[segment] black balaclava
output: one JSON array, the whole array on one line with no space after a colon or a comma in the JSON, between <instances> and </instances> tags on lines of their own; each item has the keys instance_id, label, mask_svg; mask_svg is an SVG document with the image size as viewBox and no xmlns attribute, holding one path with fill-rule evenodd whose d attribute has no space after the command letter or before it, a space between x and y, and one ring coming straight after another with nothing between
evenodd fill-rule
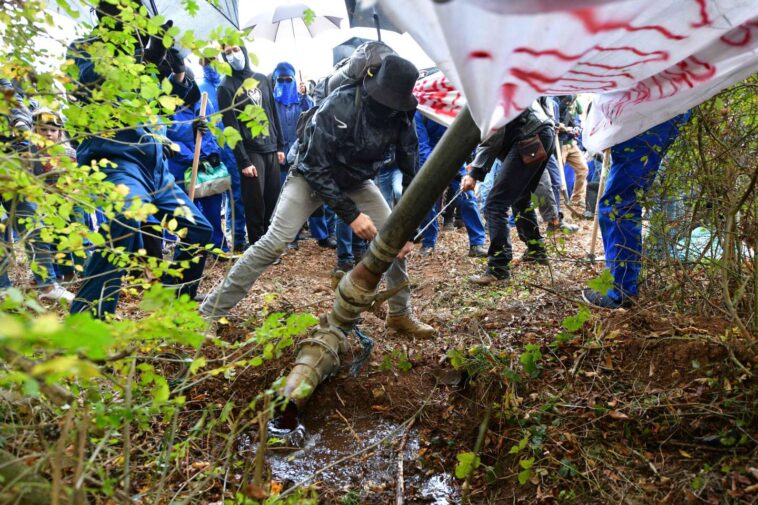
<instances>
[{"instance_id":1,"label":"black balaclava","mask_svg":"<svg viewBox=\"0 0 758 505\"><path fill-rule=\"evenodd\" d=\"M368 121L375 126L382 126L395 117L400 117L403 113L390 107L384 105L375 100L367 93L365 89L362 89L362 102Z\"/></svg>"}]
</instances>

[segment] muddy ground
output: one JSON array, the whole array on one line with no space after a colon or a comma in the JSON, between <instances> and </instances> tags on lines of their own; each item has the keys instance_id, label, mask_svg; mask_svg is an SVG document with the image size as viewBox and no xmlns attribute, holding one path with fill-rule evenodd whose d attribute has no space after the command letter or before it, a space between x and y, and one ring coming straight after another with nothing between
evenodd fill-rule
<instances>
[{"instance_id":1,"label":"muddy ground","mask_svg":"<svg viewBox=\"0 0 758 505\"><path fill-rule=\"evenodd\" d=\"M584 323L565 319L580 313L580 291L603 267L587 262L592 223L583 220L579 234L549 239L551 266L515 265L510 283L483 288L472 285L467 277L484 269L485 260L467 258L468 242L464 229L442 233L434 255L410 257L414 312L439 331L433 340L413 340L386 333L381 316L367 314L359 327L376 342L371 357L356 377L350 373L350 363L360 348L356 339L338 374L318 388L300 418L301 426L294 435L268 447L264 476L273 488L285 491L308 487L317 490L320 503L345 505L399 503L398 494L406 504L507 503L756 503L758 499L758 427L756 421L756 357L734 337L736 330L725 320L700 315L680 302L687 294L677 292L678 310L669 294L648 281L637 306L626 311L593 311ZM190 503L221 503L239 491L255 496L247 486L258 446L258 429L245 407L289 369L295 354L291 346L278 359L205 378L183 392L188 401L177 426L178 438L192 440L185 457L172 468L166 485L170 496L191 496ZM242 343L271 312L323 314L331 308L331 271L335 263L335 254L306 239L260 279L220 332L225 343ZM152 465L169 425L156 423L154 440L142 440L143 453L134 455L134 489L155 494ZM220 424L211 437L191 438L194 427L211 407L217 415L227 402L234 404L227 425ZM473 452L479 439L479 460L467 479L455 476L460 455ZM209 260L201 291L208 290L232 264ZM212 346L203 349L211 367L245 349L226 353ZM118 317L138 317L137 298L124 296ZM210 471L229 457L235 470L221 475ZM517 259L525 249L514 233ZM451 355L464 363L457 371L451 365Z\"/></svg>"},{"instance_id":2,"label":"muddy ground","mask_svg":"<svg viewBox=\"0 0 758 505\"><path fill-rule=\"evenodd\" d=\"M399 488L406 503L458 504L467 496L474 503L755 503L758 478L756 451L756 382L737 366L755 367L755 355L729 356L723 343L732 330L726 321L675 312L653 292L644 293L637 308L616 312L598 311L580 328L565 332L561 321L578 313L580 289L603 268L583 261L589 250L591 223L584 221L579 235L551 239L551 266L515 265L513 279L507 284L485 288L472 286L467 277L484 269L484 260L467 258L468 243L464 230L442 233L436 252L430 257L413 256L409 261L415 313L439 331L434 340L410 340L386 333L382 319L369 313L359 327L376 342L368 363L356 377L348 372L349 356L338 375L319 387L302 416L299 440L269 449L266 462L274 486L310 485L318 491L321 503L364 504L396 503ZM321 315L331 307L330 276L335 254L306 239L298 250L287 253L281 264L270 269L235 311L223 334L226 340L237 341L268 311L308 311ZM229 398L243 405L284 372L292 361L292 350L278 360L239 372L231 379L218 378L201 386L200 399L221 404ZM455 477L457 454L473 451L481 428L480 464L466 481ZM257 433L253 430L235 439L237 457L248 462L254 457ZM541 356L529 373L521 360L526 345L537 345ZM448 356L452 349L467 357L466 372L452 370ZM206 495L213 502L235 483L213 485ZM228 263L211 264L207 287L227 269ZM195 460L212 459L214 443L196 449ZM513 234L517 258L524 250Z\"/></svg>"}]
</instances>

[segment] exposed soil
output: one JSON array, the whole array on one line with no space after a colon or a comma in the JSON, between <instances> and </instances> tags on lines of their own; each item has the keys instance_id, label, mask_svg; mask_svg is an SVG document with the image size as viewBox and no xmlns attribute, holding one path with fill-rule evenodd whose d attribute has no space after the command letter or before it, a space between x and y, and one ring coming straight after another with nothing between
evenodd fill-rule
<instances>
[{"instance_id":1,"label":"exposed soil","mask_svg":"<svg viewBox=\"0 0 758 505\"><path fill-rule=\"evenodd\" d=\"M579 290L603 267L582 261L589 249L590 224L584 221L580 235L554 240L551 267L516 265L511 283L493 288L474 287L466 278L482 269L485 261L467 258L467 236L461 231L443 233L434 256L409 260L409 272L414 284L413 305L418 316L436 327L439 337L430 341L405 340L386 333L382 319L368 313L359 327L376 341L372 357L356 378L348 373L349 356L340 372L317 390L301 418L305 434L297 447L272 448L268 456L272 479L286 487L304 481L316 487L323 503L394 503L398 477L398 448L403 445L405 503L460 503L462 481L453 477L458 453L472 451L488 403L497 401L481 452L482 467L471 478L468 491L474 503L538 502L560 500L578 503L719 503L756 501L756 477L748 470L756 454L755 383L733 364L718 338L729 331L726 321L670 314L666 307L643 296L639 307L625 311L596 313L576 336L557 348L549 346L561 329L561 320L577 313ZM266 273L236 310L224 337L232 342L242 338L241 321L255 322L266 311L308 311L320 315L331 308L330 273L335 261L333 253L307 240ZM511 387L494 367L467 381L451 369L446 352L482 346L512 357L514 364L528 342L540 345L542 352L538 376ZM289 350L280 359L239 373L230 381L222 378L203 384L204 401L224 402L230 398L243 405L288 369L294 352ZM239 457L253 459L255 431L237 440ZM534 469L524 485L518 484L519 462L534 455ZM508 453L528 433L528 447L516 455ZM223 273L226 264L216 264L206 286ZM739 357L748 368L756 362L751 355ZM514 235L517 258L523 248ZM311 473L333 464L310 479Z\"/></svg>"},{"instance_id":2,"label":"exposed soil","mask_svg":"<svg viewBox=\"0 0 758 505\"><path fill-rule=\"evenodd\" d=\"M589 250L591 223L584 221L579 235L550 239L551 267L516 264L510 283L481 289L466 279L484 268L484 260L467 258L468 242L463 230L443 233L433 256L410 258L414 312L438 330L437 338L425 341L404 339L387 333L380 317L367 313L359 327L376 342L370 359L356 377L348 373L352 356L345 357L339 373L317 389L300 419L302 426L299 439L272 446L266 455L270 480L286 489L298 484L314 486L322 503L394 504L402 460L405 503L459 504L467 493L473 503L756 503L758 493L755 355L747 350L734 358L722 344L735 336L727 321L676 312L652 293L643 293L637 308L614 312L596 311L581 329L555 343L563 319L577 314L580 289L603 268L584 260ZM304 239L298 251L288 251L281 264L270 268L235 310L220 334L229 343L243 342L265 315L274 312L323 314L332 307L331 271L336 261L334 253ZM289 347L278 359L209 378L185 392L188 405L177 429L189 433L204 407L233 401L237 413L290 368L295 350ZM252 427L234 435L234 456L239 462L239 474L216 477L203 491L203 503L220 502L242 484L255 456L258 434ZM213 464L230 434L220 429L217 437L194 442L186 458L186 468L172 475L171 487L181 487L177 474L187 478ZM487 409L491 413L480 453L481 465L466 485L454 476L457 454L472 451ZM474 373L453 371L447 353L455 349L468 356L477 347L492 353ZM525 373L518 359L528 344L537 344L542 354L534 374ZM232 264L209 260L201 291L209 289ZM121 317L139 317L134 298L126 296L120 310ZM202 350L212 368L223 354L210 345ZM153 483L136 478L135 488L148 489ZM514 234L515 258L525 249ZM534 457L530 473L523 474L529 459ZM736 364L753 369L753 379ZM169 373L179 369L178 365L167 364ZM356 338L353 355L361 349ZM157 434L169 426L156 426ZM516 377L503 373L509 367Z\"/></svg>"}]
</instances>

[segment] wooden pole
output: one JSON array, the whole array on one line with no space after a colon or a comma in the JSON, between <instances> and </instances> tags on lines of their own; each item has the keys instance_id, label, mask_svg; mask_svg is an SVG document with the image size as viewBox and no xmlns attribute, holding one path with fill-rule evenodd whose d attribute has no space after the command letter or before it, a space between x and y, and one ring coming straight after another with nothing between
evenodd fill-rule
<instances>
[{"instance_id":1,"label":"wooden pole","mask_svg":"<svg viewBox=\"0 0 758 505\"><path fill-rule=\"evenodd\" d=\"M591 261L595 261L595 254L597 238L599 227L599 210L601 199L604 193L606 177L610 166L611 158L610 150L609 148L603 151L603 159L599 184L597 198L595 208L593 226L591 240L591 248L589 257Z\"/></svg>"},{"instance_id":2,"label":"wooden pole","mask_svg":"<svg viewBox=\"0 0 758 505\"><path fill-rule=\"evenodd\" d=\"M188 195L190 200L194 201L195 185L196 185L202 142L202 133L198 130L195 140L195 147L192 168L192 173L190 185L188 189ZM200 114L198 120L205 121L205 116L208 99L208 92L202 92L201 99Z\"/></svg>"},{"instance_id":3,"label":"wooden pole","mask_svg":"<svg viewBox=\"0 0 758 505\"><path fill-rule=\"evenodd\" d=\"M570 201L571 195L568 194L563 160L562 151L558 134L556 134L554 145L555 145L555 154L557 162L559 168L559 172L561 181L561 189L563 193L564 199L567 205L570 205Z\"/></svg>"}]
</instances>

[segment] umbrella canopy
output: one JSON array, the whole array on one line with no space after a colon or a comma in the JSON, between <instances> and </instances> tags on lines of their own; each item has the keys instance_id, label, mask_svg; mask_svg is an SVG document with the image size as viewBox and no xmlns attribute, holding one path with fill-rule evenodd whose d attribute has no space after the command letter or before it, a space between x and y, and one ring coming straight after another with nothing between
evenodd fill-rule
<instances>
[{"instance_id":1,"label":"umbrella canopy","mask_svg":"<svg viewBox=\"0 0 758 505\"><path fill-rule=\"evenodd\" d=\"M375 28L392 31L403 34L403 30L396 27L385 14L380 4L368 7L365 0L345 0L345 3L349 19L350 27L366 27Z\"/></svg>"},{"instance_id":2,"label":"umbrella canopy","mask_svg":"<svg viewBox=\"0 0 758 505\"><path fill-rule=\"evenodd\" d=\"M251 34L255 37L276 41L279 36L287 31L295 34L296 26L299 32L305 30L310 38L329 30L339 29L342 20L345 16L344 9L340 9L337 3L316 0L302 1L291 1L281 0L272 2L247 19L242 24L243 29L252 28ZM307 24L306 18L310 18Z\"/></svg>"}]
</instances>

